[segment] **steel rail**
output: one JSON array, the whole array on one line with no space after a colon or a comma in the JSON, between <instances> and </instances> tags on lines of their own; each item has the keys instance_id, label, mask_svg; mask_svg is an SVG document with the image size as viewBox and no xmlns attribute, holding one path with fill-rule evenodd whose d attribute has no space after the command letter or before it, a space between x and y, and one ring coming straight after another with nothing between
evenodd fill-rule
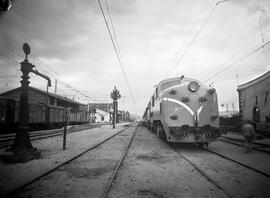
<instances>
[{"instance_id":1,"label":"steel rail","mask_svg":"<svg viewBox=\"0 0 270 198\"><path fill-rule=\"evenodd\" d=\"M117 173L118 173L123 162L127 153L134 138L136 131L138 127L138 126L137 124L136 128L133 133L132 136L129 141L124 150L116 168L114 171L112 176L106 187L104 192L101 197L102 198L106 198L111 188L113 182L117 175Z\"/></svg>"},{"instance_id":2,"label":"steel rail","mask_svg":"<svg viewBox=\"0 0 270 198\"><path fill-rule=\"evenodd\" d=\"M35 140L44 139L52 137L59 136L63 134L63 129L56 129L58 130L54 130L39 132L31 132L29 133L31 142L33 140ZM14 136L11 136L6 139L3 139L0 135L0 148L4 148L10 146L13 142L15 138L15 134ZM96 125L88 128L80 128L70 131L69 131L66 133L71 133L94 128L100 127L100 125Z\"/></svg>"},{"instance_id":3,"label":"steel rail","mask_svg":"<svg viewBox=\"0 0 270 198\"><path fill-rule=\"evenodd\" d=\"M209 181L213 184L225 194L229 197L232 198L232 196L227 192L216 182L208 176L207 175L207 174L192 162L188 159L182 154L178 151L176 150L171 146L172 149L179 155L184 159L190 164L203 176Z\"/></svg>"},{"instance_id":4,"label":"steel rail","mask_svg":"<svg viewBox=\"0 0 270 198\"><path fill-rule=\"evenodd\" d=\"M228 139L230 140L219 139L219 141L220 141L231 144L241 147L244 147L244 145L239 142L238 144L237 141L238 140L232 140ZM258 148L254 148L253 146L252 150L254 150L265 153L270 154L270 151L265 150ZM257 145L259 144L255 144L253 141L253 144Z\"/></svg>"},{"instance_id":5,"label":"steel rail","mask_svg":"<svg viewBox=\"0 0 270 198\"><path fill-rule=\"evenodd\" d=\"M37 177L15 189L3 196L6 197L16 197L16 194L20 192L21 190L37 181L38 180L51 173L63 166L80 157L89 151L92 150L97 147L106 142L117 135L123 132L130 127L134 125L132 124L134 123L130 124L123 129L104 139L96 143L88 148L82 152L76 155L60 164L50 170L49 170Z\"/></svg>"},{"instance_id":6,"label":"steel rail","mask_svg":"<svg viewBox=\"0 0 270 198\"><path fill-rule=\"evenodd\" d=\"M230 137L222 136L220 137L222 138L234 141L241 142L245 142L245 140L242 140ZM253 141L254 146L255 145L258 145L264 147L269 147L270 149L270 145L262 143L256 142Z\"/></svg>"},{"instance_id":7,"label":"steel rail","mask_svg":"<svg viewBox=\"0 0 270 198\"><path fill-rule=\"evenodd\" d=\"M269 178L270 178L270 175L261 171L257 169L247 165L243 163L237 161L226 156L211 150L208 150L210 149L199 147L202 149L209 152L219 156L223 158L236 163L245 167L246 168L247 168L253 171L261 174Z\"/></svg>"}]
</instances>

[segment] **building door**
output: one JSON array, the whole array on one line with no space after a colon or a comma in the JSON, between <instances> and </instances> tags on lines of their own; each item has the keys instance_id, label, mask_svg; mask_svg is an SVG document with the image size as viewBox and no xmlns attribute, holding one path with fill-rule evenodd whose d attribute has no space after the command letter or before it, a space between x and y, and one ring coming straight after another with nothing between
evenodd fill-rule
<instances>
[{"instance_id":1,"label":"building door","mask_svg":"<svg viewBox=\"0 0 270 198\"><path fill-rule=\"evenodd\" d=\"M253 110L253 120L255 123L260 122L260 112L259 107L254 107Z\"/></svg>"}]
</instances>

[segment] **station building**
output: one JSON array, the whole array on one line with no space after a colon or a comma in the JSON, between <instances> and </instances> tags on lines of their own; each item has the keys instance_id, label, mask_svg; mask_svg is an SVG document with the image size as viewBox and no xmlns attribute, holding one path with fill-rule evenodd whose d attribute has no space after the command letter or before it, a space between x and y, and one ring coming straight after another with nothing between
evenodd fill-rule
<instances>
[{"instance_id":1,"label":"station building","mask_svg":"<svg viewBox=\"0 0 270 198\"><path fill-rule=\"evenodd\" d=\"M237 90L239 95L239 105L241 120L248 119L256 123L256 130L261 131L266 131L270 132L270 94L269 96L270 88L270 71L268 71L268 72L259 77L241 85L239 85Z\"/></svg>"},{"instance_id":2,"label":"station building","mask_svg":"<svg viewBox=\"0 0 270 198\"><path fill-rule=\"evenodd\" d=\"M101 122L106 123L111 123L112 121L112 116L113 112L112 107L113 106L112 103L88 103L89 113L90 113L89 118L90 116L90 122L93 123Z\"/></svg>"},{"instance_id":3,"label":"station building","mask_svg":"<svg viewBox=\"0 0 270 198\"><path fill-rule=\"evenodd\" d=\"M96 107L95 110L95 122L98 122L111 123L112 117L112 113L100 108Z\"/></svg>"},{"instance_id":4,"label":"station building","mask_svg":"<svg viewBox=\"0 0 270 198\"><path fill-rule=\"evenodd\" d=\"M73 100L59 95L44 91L43 90L32 87L29 87L28 92L29 103L42 103L50 105L61 106L61 107L70 108L74 110L78 110L82 108L84 108L85 105L82 104ZM20 100L20 93L21 87L17 87L19 88L16 88L0 94L0 96L2 96L16 100Z\"/></svg>"},{"instance_id":5,"label":"station building","mask_svg":"<svg viewBox=\"0 0 270 198\"><path fill-rule=\"evenodd\" d=\"M90 103L88 104L90 115L90 122L94 123L95 122L103 122L112 123L113 117L113 104L111 103ZM116 123L122 122L126 122L130 121L130 114L128 111L118 110L117 111Z\"/></svg>"}]
</instances>

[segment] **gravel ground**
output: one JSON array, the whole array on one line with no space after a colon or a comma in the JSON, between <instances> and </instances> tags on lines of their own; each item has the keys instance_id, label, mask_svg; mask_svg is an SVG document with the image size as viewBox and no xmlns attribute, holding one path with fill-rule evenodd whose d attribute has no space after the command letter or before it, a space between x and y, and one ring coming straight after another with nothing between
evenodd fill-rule
<instances>
[{"instance_id":1,"label":"gravel ground","mask_svg":"<svg viewBox=\"0 0 270 198\"><path fill-rule=\"evenodd\" d=\"M140 127L138 129L127 156L120 171L117 176L109 193L109 197L156 197L160 198L167 197L227 197L227 195L204 177L174 151L170 147L167 143L163 142L148 130Z\"/></svg>"},{"instance_id":2,"label":"gravel ground","mask_svg":"<svg viewBox=\"0 0 270 198\"><path fill-rule=\"evenodd\" d=\"M0 161L0 196L15 189L50 170L55 167L60 163L64 162L93 145L97 142L115 133L123 128L123 126L117 126L116 129L112 129L112 126L106 126L106 125L99 128L89 129L74 133L67 134L67 149L62 151L62 137L60 136L33 141L32 142L33 146L41 150L42 155L41 159L35 160L30 161L25 163L11 164L6 164ZM1 149L0 152L4 153L4 149Z\"/></svg>"},{"instance_id":3,"label":"gravel ground","mask_svg":"<svg viewBox=\"0 0 270 198\"><path fill-rule=\"evenodd\" d=\"M199 148L194 145L183 145L179 146L173 145L174 149L179 152L185 157L193 163L227 192L232 197L270 197L270 179L256 172L235 163L208 152ZM235 152L233 157L237 158L236 155L241 155L241 157L238 157L238 161L241 160L243 155L249 159L249 154L243 154L243 148L237 147L232 149L222 150L228 155L230 155L230 152ZM213 145L210 144L210 150L216 147L225 149L222 142L217 142ZM236 152L235 148L238 148L238 152ZM257 157L261 157L259 154ZM252 157L255 158L255 156Z\"/></svg>"},{"instance_id":4,"label":"gravel ground","mask_svg":"<svg viewBox=\"0 0 270 198\"><path fill-rule=\"evenodd\" d=\"M64 166L60 167L60 168L23 189L24 190L15 195L14 197L36 197L43 198L52 197L50 198L59 197L68 197L72 198L83 197L101 197L107 184L109 179L112 175L115 168L119 160L126 145L136 127L131 127L120 134L109 140L105 143L90 151L86 153L82 156Z\"/></svg>"}]
</instances>

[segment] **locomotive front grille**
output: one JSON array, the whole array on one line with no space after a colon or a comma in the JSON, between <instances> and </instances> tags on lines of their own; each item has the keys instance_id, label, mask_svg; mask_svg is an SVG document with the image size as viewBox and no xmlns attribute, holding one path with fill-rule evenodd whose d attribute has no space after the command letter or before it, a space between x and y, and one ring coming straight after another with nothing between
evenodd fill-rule
<instances>
[{"instance_id":1,"label":"locomotive front grille","mask_svg":"<svg viewBox=\"0 0 270 198\"><path fill-rule=\"evenodd\" d=\"M170 127L169 129L169 133L174 137L177 139L190 138L188 137L193 136L196 141L199 141L204 139L213 140L220 136L220 133L218 129L210 126L209 125L201 127L193 127L185 125L186 126L176 127Z\"/></svg>"},{"instance_id":2,"label":"locomotive front grille","mask_svg":"<svg viewBox=\"0 0 270 198\"><path fill-rule=\"evenodd\" d=\"M170 134L174 136L177 139L182 138L189 137L189 135L197 133L196 132L196 131L195 127L185 126L181 126L183 127L170 127Z\"/></svg>"}]
</instances>

